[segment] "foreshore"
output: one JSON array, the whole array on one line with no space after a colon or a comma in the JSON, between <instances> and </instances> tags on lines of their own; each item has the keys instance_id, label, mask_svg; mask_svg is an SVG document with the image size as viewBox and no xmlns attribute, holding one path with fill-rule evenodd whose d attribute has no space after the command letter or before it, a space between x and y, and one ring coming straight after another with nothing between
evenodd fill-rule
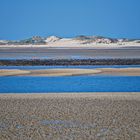
<instances>
[{"instance_id":1,"label":"foreshore","mask_svg":"<svg viewBox=\"0 0 140 140\"><path fill-rule=\"evenodd\" d=\"M0 140L11 139L17 140L20 139L31 139L40 140L44 139L51 140L56 140L60 139L65 140L65 139L88 140L95 139L93 140L105 139L109 140L116 139L122 140L127 139L139 140L140 136L140 120L139 122L140 114L139 108L140 104L140 93L125 93L122 92L118 93L77 93L69 94L65 93L61 94L6 94L0 94Z\"/></svg>"}]
</instances>

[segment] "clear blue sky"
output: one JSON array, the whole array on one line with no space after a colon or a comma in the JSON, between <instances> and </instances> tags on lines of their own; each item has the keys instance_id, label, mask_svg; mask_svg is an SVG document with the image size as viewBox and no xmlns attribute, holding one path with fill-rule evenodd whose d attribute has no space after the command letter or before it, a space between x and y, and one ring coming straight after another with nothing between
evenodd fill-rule
<instances>
[{"instance_id":1,"label":"clear blue sky","mask_svg":"<svg viewBox=\"0 0 140 140\"><path fill-rule=\"evenodd\" d=\"M55 35L63 37L71 37L79 35L99 35L111 37L116 37L121 38L119 37L132 38L140 38L140 0L0 0L0 39L22 39L30 37L34 35L47 36L51 35Z\"/></svg>"}]
</instances>

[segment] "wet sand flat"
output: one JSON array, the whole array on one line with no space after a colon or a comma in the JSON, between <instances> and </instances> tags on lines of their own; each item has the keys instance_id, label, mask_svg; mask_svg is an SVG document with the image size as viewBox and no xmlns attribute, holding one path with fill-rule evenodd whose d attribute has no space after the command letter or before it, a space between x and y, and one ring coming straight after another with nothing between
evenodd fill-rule
<instances>
[{"instance_id":1,"label":"wet sand flat","mask_svg":"<svg viewBox=\"0 0 140 140\"><path fill-rule=\"evenodd\" d=\"M5 69L1 69L0 72L0 76L68 76L85 75L112 75L129 76L140 76L140 68L99 68L95 69L54 69L38 70L24 70L14 69L16 70L12 69L11 70Z\"/></svg>"},{"instance_id":2,"label":"wet sand flat","mask_svg":"<svg viewBox=\"0 0 140 140\"><path fill-rule=\"evenodd\" d=\"M23 139L46 140L59 140L57 139L65 140L69 140L73 139L80 140L116 140L126 140L139 140L140 136L140 93L123 93L91 93L55 94L0 94L0 139L3 140L13 139L16 140Z\"/></svg>"},{"instance_id":3,"label":"wet sand flat","mask_svg":"<svg viewBox=\"0 0 140 140\"><path fill-rule=\"evenodd\" d=\"M116 48L105 48L107 49L102 48L96 49L91 47L89 48L82 48L78 47L72 48L66 48L56 47L52 48L42 47L21 47L18 48L18 47L13 48L9 47L0 47L0 58L2 59L15 58L13 59L24 58L39 58L37 59L46 58L65 59L69 58L73 58L73 59L77 58L81 59L82 58L140 58L140 47L134 47Z\"/></svg>"}]
</instances>

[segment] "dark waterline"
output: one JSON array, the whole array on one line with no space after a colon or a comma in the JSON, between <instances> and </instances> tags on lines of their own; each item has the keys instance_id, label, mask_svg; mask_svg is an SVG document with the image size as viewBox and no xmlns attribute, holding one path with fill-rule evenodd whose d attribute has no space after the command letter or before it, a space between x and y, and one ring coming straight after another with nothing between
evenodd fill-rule
<instances>
[{"instance_id":1,"label":"dark waterline","mask_svg":"<svg viewBox=\"0 0 140 140\"><path fill-rule=\"evenodd\" d=\"M27 59L24 59L20 60L0 60L0 65L3 66L15 66L13 65L18 66L57 66L61 65L65 66L72 65L140 65L140 59L33 59L25 60Z\"/></svg>"},{"instance_id":2,"label":"dark waterline","mask_svg":"<svg viewBox=\"0 0 140 140\"><path fill-rule=\"evenodd\" d=\"M22 76L16 77L18 76L15 76L11 77L0 77L0 93L50 93L57 92L55 93L68 92L140 92L140 76L114 76L75 76L55 77L30 77Z\"/></svg>"}]
</instances>

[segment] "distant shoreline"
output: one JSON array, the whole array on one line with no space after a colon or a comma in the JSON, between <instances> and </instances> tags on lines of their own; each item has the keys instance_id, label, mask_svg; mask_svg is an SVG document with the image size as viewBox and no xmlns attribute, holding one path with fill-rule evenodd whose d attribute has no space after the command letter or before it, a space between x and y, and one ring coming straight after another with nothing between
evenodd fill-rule
<instances>
[{"instance_id":1,"label":"distant shoreline","mask_svg":"<svg viewBox=\"0 0 140 140\"><path fill-rule=\"evenodd\" d=\"M56 66L63 65L63 66L68 65L140 65L140 59L138 58L133 58L135 59L131 58L125 59L126 58L122 59L115 58L113 59L20 59L10 60L4 59L0 60L0 66L48 66L52 65Z\"/></svg>"},{"instance_id":2,"label":"distant shoreline","mask_svg":"<svg viewBox=\"0 0 140 140\"><path fill-rule=\"evenodd\" d=\"M75 49L73 48L78 49L88 49L86 48L93 49L114 49L129 48L140 48L140 43L131 44L130 42L130 44L126 44L122 45L116 44L115 43L107 44L102 43L98 44L94 43L95 44L57 44L53 43L55 44L44 44L36 45L38 44L34 45L36 44L18 45L19 44L15 45L11 45L13 44L9 45L11 44L0 45L0 48L57 48L62 49L60 48L66 49L70 48Z\"/></svg>"}]
</instances>

